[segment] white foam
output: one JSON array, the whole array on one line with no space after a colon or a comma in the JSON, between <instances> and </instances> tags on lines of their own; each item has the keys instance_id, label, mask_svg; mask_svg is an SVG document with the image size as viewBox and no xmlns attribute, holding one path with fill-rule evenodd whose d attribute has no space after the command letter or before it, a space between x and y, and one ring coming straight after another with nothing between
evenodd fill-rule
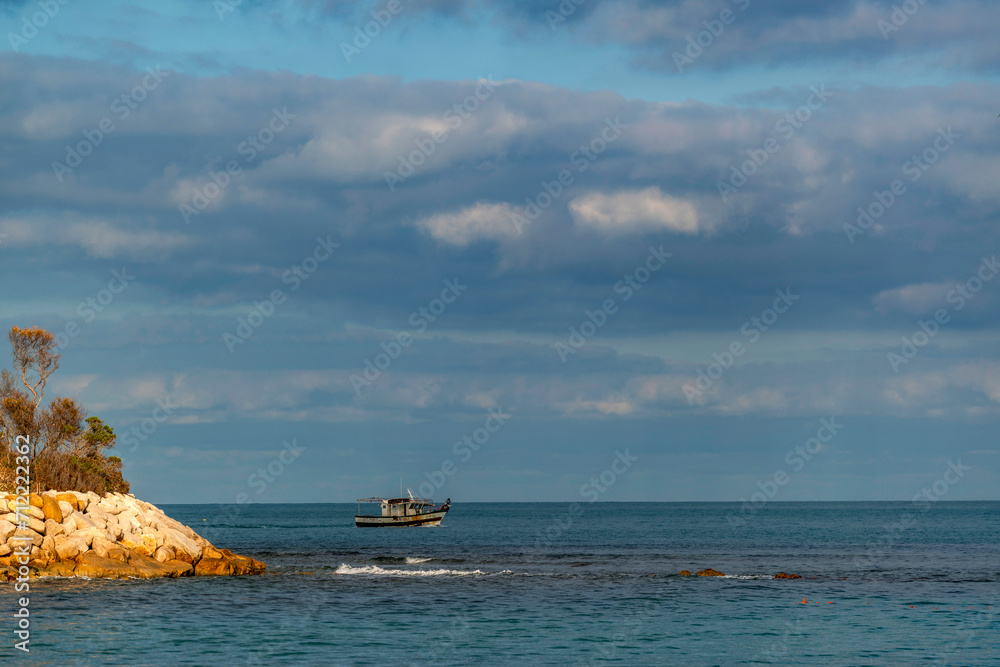
<instances>
[{"instance_id":1,"label":"white foam","mask_svg":"<svg viewBox=\"0 0 1000 667\"><path fill-rule=\"evenodd\" d=\"M773 575L762 574L760 575L724 575L723 578L741 579L748 580L774 579Z\"/></svg>"},{"instance_id":2,"label":"white foam","mask_svg":"<svg viewBox=\"0 0 1000 667\"><path fill-rule=\"evenodd\" d=\"M406 564L418 564L428 562L433 559L429 558L407 557L406 556L405 561Z\"/></svg>"},{"instance_id":3,"label":"white foam","mask_svg":"<svg viewBox=\"0 0 1000 667\"><path fill-rule=\"evenodd\" d=\"M487 573L480 570L452 570L446 569L424 570L389 569L374 566L354 567L344 563L339 566L335 572L336 574L351 575L402 576L433 576L452 575L457 576L482 575Z\"/></svg>"}]
</instances>

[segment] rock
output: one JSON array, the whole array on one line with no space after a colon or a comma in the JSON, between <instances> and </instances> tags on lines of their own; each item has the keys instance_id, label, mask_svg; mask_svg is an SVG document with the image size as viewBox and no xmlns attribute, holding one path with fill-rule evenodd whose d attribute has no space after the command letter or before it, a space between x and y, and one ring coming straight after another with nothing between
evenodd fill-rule
<instances>
[{"instance_id":1,"label":"rock","mask_svg":"<svg viewBox=\"0 0 1000 667\"><path fill-rule=\"evenodd\" d=\"M39 577L70 577L74 576L76 564L73 562L59 561L55 561L48 564L46 567L39 569L38 574Z\"/></svg>"},{"instance_id":2,"label":"rock","mask_svg":"<svg viewBox=\"0 0 1000 667\"><path fill-rule=\"evenodd\" d=\"M153 558L159 562L165 562L175 560L175 552L173 548L169 546L163 545L158 548L154 554Z\"/></svg>"},{"instance_id":3,"label":"rock","mask_svg":"<svg viewBox=\"0 0 1000 667\"><path fill-rule=\"evenodd\" d=\"M63 519L63 515L56 497L52 495L42 495L43 504L42 509L44 515L44 519L50 519L58 523L61 523Z\"/></svg>"},{"instance_id":4,"label":"rock","mask_svg":"<svg viewBox=\"0 0 1000 667\"><path fill-rule=\"evenodd\" d=\"M72 493L57 493L56 498L62 508L61 503L65 503L71 507L69 508L75 511L80 510L79 501L76 495ZM63 510L64 515L68 513L64 508Z\"/></svg>"},{"instance_id":5,"label":"rock","mask_svg":"<svg viewBox=\"0 0 1000 667\"><path fill-rule=\"evenodd\" d=\"M13 552L13 548L6 544L0 544L0 557L6 556Z\"/></svg>"},{"instance_id":6,"label":"rock","mask_svg":"<svg viewBox=\"0 0 1000 667\"><path fill-rule=\"evenodd\" d=\"M15 523L5 520L0 520L0 543L5 543L14 534L16 527Z\"/></svg>"},{"instance_id":7,"label":"rock","mask_svg":"<svg viewBox=\"0 0 1000 667\"><path fill-rule=\"evenodd\" d=\"M75 511L76 511L75 505L63 500L59 500L58 502L60 510L63 516L63 520ZM75 503L75 496L74 501Z\"/></svg>"},{"instance_id":8,"label":"rock","mask_svg":"<svg viewBox=\"0 0 1000 667\"><path fill-rule=\"evenodd\" d=\"M105 527L105 531L109 538L116 541L121 540L124 531L118 522L117 518L109 514L109 519Z\"/></svg>"},{"instance_id":9,"label":"rock","mask_svg":"<svg viewBox=\"0 0 1000 667\"><path fill-rule=\"evenodd\" d=\"M94 539L99 538L104 538L104 532L94 527L90 527L78 530L71 534L73 536L79 537L86 542L89 547L92 544Z\"/></svg>"},{"instance_id":10,"label":"rock","mask_svg":"<svg viewBox=\"0 0 1000 667\"><path fill-rule=\"evenodd\" d=\"M709 568L696 572L696 576L725 576L725 574L721 572L715 570L711 568Z\"/></svg>"},{"instance_id":11,"label":"rock","mask_svg":"<svg viewBox=\"0 0 1000 667\"><path fill-rule=\"evenodd\" d=\"M202 558L196 563L194 571L195 576L230 575L234 572L230 561L224 558Z\"/></svg>"},{"instance_id":12,"label":"rock","mask_svg":"<svg viewBox=\"0 0 1000 667\"><path fill-rule=\"evenodd\" d=\"M41 509L43 506L43 502L42 498L39 494L33 493L29 493L29 504L34 507Z\"/></svg>"},{"instance_id":13,"label":"rock","mask_svg":"<svg viewBox=\"0 0 1000 667\"><path fill-rule=\"evenodd\" d=\"M40 534L45 534L45 524L43 520L31 516L26 518L24 522L30 529Z\"/></svg>"},{"instance_id":14,"label":"rock","mask_svg":"<svg viewBox=\"0 0 1000 667\"><path fill-rule=\"evenodd\" d=\"M101 578L120 579L137 576L136 570L128 564L100 556L91 550L77 557L74 575L93 578Z\"/></svg>"},{"instance_id":15,"label":"rock","mask_svg":"<svg viewBox=\"0 0 1000 667\"><path fill-rule=\"evenodd\" d=\"M776 579L801 579L803 576L796 574L789 574L784 572L780 572L773 577Z\"/></svg>"},{"instance_id":16,"label":"rock","mask_svg":"<svg viewBox=\"0 0 1000 667\"><path fill-rule=\"evenodd\" d=\"M164 533L164 545L174 548L177 559L194 565L202 555L200 547L191 539L177 530L167 529Z\"/></svg>"},{"instance_id":17,"label":"rock","mask_svg":"<svg viewBox=\"0 0 1000 667\"><path fill-rule=\"evenodd\" d=\"M192 570L192 566L188 564L177 561L170 561L162 563L150 558L141 556L136 556L130 561L130 565L137 570L137 576L141 578L172 577L184 576Z\"/></svg>"},{"instance_id":18,"label":"rock","mask_svg":"<svg viewBox=\"0 0 1000 667\"><path fill-rule=\"evenodd\" d=\"M266 569L266 565L262 562L252 558L245 556L234 554L229 549L223 549L222 551L230 561L232 566L232 574L237 575L244 575L263 574Z\"/></svg>"},{"instance_id":19,"label":"rock","mask_svg":"<svg viewBox=\"0 0 1000 667\"><path fill-rule=\"evenodd\" d=\"M151 556L155 550L155 543L151 550L142 536L136 535L129 531L125 531L119 542L125 547L143 556Z\"/></svg>"},{"instance_id":20,"label":"rock","mask_svg":"<svg viewBox=\"0 0 1000 667\"><path fill-rule=\"evenodd\" d=\"M40 546L44 537L39 533L29 528L16 527L14 534L8 539L8 543L15 548L23 541L17 538L28 537L34 546Z\"/></svg>"},{"instance_id":21,"label":"rock","mask_svg":"<svg viewBox=\"0 0 1000 667\"><path fill-rule=\"evenodd\" d=\"M691 572L688 570L683 570L679 572L678 571L678 576L691 576Z\"/></svg>"},{"instance_id":22,"label":"rock","mask_svg":"<svg viewBox=\"0 0 1000 667\"><path fill-rule=\"evenodd\" d=\"M64 533L64 528L62 524L51 519L46 519L44 529L45 527L45 536L53 536Z\"/></svg>"},{"instance_id":23,"label":"rock","mask_svg":"<svg viewBox=\"0 0 1000 667\"><path fill-rule=\"evenodd\" d=\"M165 561L164 565L165 565L173 570L173 574L169 575L172 577L185 576L189 576L193 575L194 568L191 564L178 560Z\"/></svg>"},{"instance_id":24,"label":"rock","mask_svg":"<svg viewBox=\"0 0 1000 667\"><path fill-rule=\"evenodd\" d=\"M91 548L98 556L122 562L128 562L126 549L114 542L108 540L102 537L94 538Z\"/></svg>"},{"instance_id":25,"label":"rock","mask_svg":"<svg viewBox=\"0 0 1000 667\"><path fill-rule=\"evenodd\" d=\"M23 516L36 518L40 520L44 521L45 515L42 509L29 505L23 505L19 507L15 501L11 501L7 504L11 512L16 516L19 514Z\"/></svg>"},{"instance_id":26,"label":"rock","mask_svg":"<svg viewBox=\"0 0 1000 667\"><path fill-rule=\"evenodd\" d=\"M56 554L60 560L73 560L79 555L86 552L89 548L85 540L79 537L73 536L59 535L54 538Z\"/></svg>"},{"instance_id":27,"label":"rock","mask_svg":"<svg viewBox=\"0 0 1000 667\"><path fill-rule=\"evenodd\" d=\"M85 493L78 492L72 491L74 492L68 492L76 497L77 501L77 510L82 512L86 510L90 503L91 499L89 495Z\"/></svg>"},{"instance_id":28,"label":"rock","mask_svg":"<svg viewBox=\"0 0 1000 667\"><path fill-rule=\"evenodd\" d=\"M43 539L42 543L40 547L42 554L42 560L46 561L46 563L54 561L58 558L55 547L54 537L46 535Z\"/></svg>"}]
</instances>

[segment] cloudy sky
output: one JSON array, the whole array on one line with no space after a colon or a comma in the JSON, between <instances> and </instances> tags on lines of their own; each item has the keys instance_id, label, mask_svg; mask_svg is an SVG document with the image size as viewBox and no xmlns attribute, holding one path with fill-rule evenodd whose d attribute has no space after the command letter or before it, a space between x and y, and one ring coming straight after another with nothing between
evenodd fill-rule
<instances>
[{"instance_id":1,"label":"cloudy sky","mask_svg":"<svg viewBox=\"0 0 1000 667\"><path fill-rule=\"evenodd\" d=\"M589 500L603 471L600 500L741 500L763 489L779 500L911 499L960 462L963 476L947 486L947 500L995 499L1000 485L1000 378L998 204L1000 5L982 0L834 0L578 0L486 3L473 0L396 0L375 3L314 0L12 1L0 2L0 326L39 325L59 334L63 359L48 393L74 396L114 427L134 493L153 502L230 502L245 492L256 502L337 502L406 488L458 501Z\"/></svg>"}]
</instances>

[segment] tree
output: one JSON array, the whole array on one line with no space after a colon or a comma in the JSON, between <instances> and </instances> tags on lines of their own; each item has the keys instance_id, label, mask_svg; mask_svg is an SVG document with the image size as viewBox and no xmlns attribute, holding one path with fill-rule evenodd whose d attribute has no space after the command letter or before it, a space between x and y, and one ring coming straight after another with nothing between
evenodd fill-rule
<instances>
[{"instance_id":1,"label":"tree","mask_svg":"<svg viewBox=\"0 0 1000 667\"><path fill-rule=\"evenodd\" d=\"M0 461L0 487L9 487L14 467L13 447L18 436L28 436L31 473L36 488L57 488L65 490L95 491L102 494L111 491L128 492L129 485L121 475L121 460L117 457L105 457L104 450L114 447L116 439L113 429L96 417L87 417L84 409L71 398L57 397L43 408L44 391L50 376L59 366L60 356L57 352L55 337L50 333L37 327L25 329L15 326L9 332L14 370L14 374L5 369L0 374L0 444L3 457Z\"/></svg>"}]
</instances>

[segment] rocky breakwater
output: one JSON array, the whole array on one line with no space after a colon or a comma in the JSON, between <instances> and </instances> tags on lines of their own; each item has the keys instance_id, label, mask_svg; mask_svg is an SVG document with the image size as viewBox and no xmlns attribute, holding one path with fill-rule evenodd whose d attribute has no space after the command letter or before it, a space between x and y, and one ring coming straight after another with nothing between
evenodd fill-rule
<instances>
[{"instance_id":1,"label":"rocky breakwater","mask_svg":"<svg viewBox=\"0 0 1000 667\"><path fill-rule=\"evenodd\" d=\"M144 578L212 575L263 574L266 564L251 558L234 554L227 549L218 549L190 528L165 515L162 510L131 495L109 494L102 497L94 493L48 491L41 494L30 494L28 506L18 507L15 495L0 495L0 580L10 580L24 574L23 566L28 568L28 576L71 576L97 578Z\"/></svg>"}]
</instances>

